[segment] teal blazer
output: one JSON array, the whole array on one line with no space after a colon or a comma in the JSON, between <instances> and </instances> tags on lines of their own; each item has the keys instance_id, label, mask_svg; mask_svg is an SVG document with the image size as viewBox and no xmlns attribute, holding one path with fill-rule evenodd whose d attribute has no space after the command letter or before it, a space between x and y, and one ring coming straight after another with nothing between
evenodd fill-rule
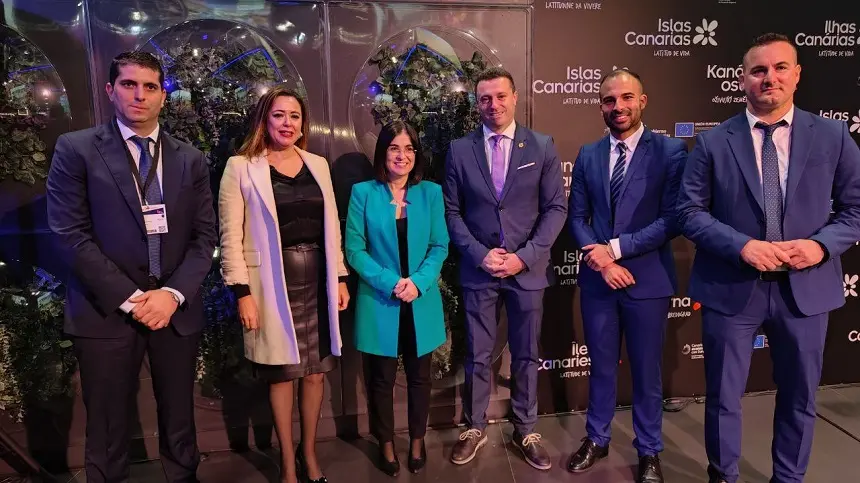
<instances>
[{"instance_id":1,"label":"teal blazer","mask_svg":"<svg viewBox=\"0 0 860 483\"><path fill-rule=\"evenodd\" d=\"M396 206L391 204L392 196L387 184L373 180L354 185L350 199L345 234L346 257L350 265L360 276L356 298L356 323L355 342L358 351L383 356L398 357L398 336L401 301L392 295L395 286L401 277L401 269L395 217ZM420 292L419 297L412 302L418 357L431 352L446 340L442 299L438 284L442 265L448 254L449 237L446 225L442 190L438 184L423 181L407 189L407 235L409 276Z\"/></svg>"}]
</instances>

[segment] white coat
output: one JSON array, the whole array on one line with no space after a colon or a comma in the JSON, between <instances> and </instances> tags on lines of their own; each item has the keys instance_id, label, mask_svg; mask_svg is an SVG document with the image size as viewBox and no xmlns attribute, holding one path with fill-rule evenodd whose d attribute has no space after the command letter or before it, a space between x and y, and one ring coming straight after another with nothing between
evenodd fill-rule
<instances>
[{"instance_id":1,"label":"white coat","mask_svg":"<svg viewBox=\"0 0 860 483\"><path fill-rule=\"evenodd\" d=\"M247 284L258 309L259 327L256 331L246 330L244 336L245 355L250 361L272 365L294 364L301 363L284 274L280 232L268 161L263 155L249 159L245 156L234 156L229 159L221 180L219 199L222 274L226 285ZM338 276L347 275L341 243L341 232L329 166L325 158L297 148L298 153L321 189L324 203L324 248L326 268L329 323L332 355L340 356L342 344L339 322L338 299Z\"/></svg>"}]
</instances>

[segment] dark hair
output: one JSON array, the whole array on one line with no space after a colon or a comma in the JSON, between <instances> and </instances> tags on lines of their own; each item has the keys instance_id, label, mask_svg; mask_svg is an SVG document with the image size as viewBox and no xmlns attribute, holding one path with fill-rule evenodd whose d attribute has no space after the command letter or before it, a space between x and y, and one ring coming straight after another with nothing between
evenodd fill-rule
<instances>
[{"instance_id":1,"label":"dark hair","mask_svg":"<svg viewBox=\"0 0 860 483\"><path fill-rule=\"evenodd\" d=\"M475 80L475 92L477 93L478 84L482 81L487 81L501 78L505 78L509 80L513 92L516 92L516 87L512 75L506 70L500 67L490 67L479 73Z\"/></svg>"},{"instance_id":2,"label":"dark hair","mask_svg":"<svg viewBox=\"0 0 860 483\"><path fill-rule=\"evenodd\" d=\"M151 69L159 74L159 85L163 90L164 78L164 71L158 59L152 54L140 51L132 51L130 52L124 52L116 56L111 63L109 73L109 83L113 86L119 75L120 68L129 65L134 65L145 68Z\"/></svg>"},{"instance_id":3,"label":"dark hair","mask_svg":"<svg viewBox=\"0 0 860 483\"><path fill-rule=\"evenodd\" d=\"M769 32L755 37L745 51L742 58L742 62L745 62L747 54L754 48L765 46L773 43L782 42L788 43L794 51L797 58L797 49L796 47L789 37L783 34Z\"/></svg>"},{"instance_id":4,"label":"dark hair","mask_svg":"<svg viewBox=\"0 0 860 483\"><path fill-rule=\"evenodd\" d=\"M304 99L296 92L282 85L278 85L270 88L259 100L251 119L250 129L244 141L237 154L246 156L250 158L262 154L267 148L270 141L267 126L268 115L277 97L290 97L295 99L299 105L302 119L301 132L302 136L294 143L299 149L306 149L309 126L308 112Z\"/></svg>"},{"instance_id":5,"label":"dark hair","mask_svg":"<svg viewBox=\"0 0 860 483\"><path fill-rule=\"evenodd\" d=\"M602 88L603 84L610 79L622 76L627 75L635 79L639 82L640 86L644 93L644 84L639 74L626 68L619 68L611 71L605 75L604 75L599 84L599 88Z\"/></svg>"},{"instance_id":6,"label":"dark hair","mask_svg":"<svg viewBox=\"0 0 860 483\"><path fill-rule=\"evenodd\" d=\"M382 183L388 183L387 156L387 151L395 137L403 133L408 135L412 144L415 154L414 164L412 169L408 176L407 185L414 185L418 183L423 179L424 163L423 152L421 147L420 140L414 128L407 122L400 120L396 120L382 127L376 143L374 158L374 172L376 180Z\"/></svg>"}]
</instances>

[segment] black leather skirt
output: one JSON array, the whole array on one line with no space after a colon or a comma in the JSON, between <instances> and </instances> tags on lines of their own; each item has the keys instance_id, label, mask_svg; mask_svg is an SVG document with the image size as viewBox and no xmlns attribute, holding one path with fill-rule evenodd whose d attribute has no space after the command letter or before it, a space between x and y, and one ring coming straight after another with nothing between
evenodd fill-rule
<instances>
[{"instance_id":1,"label":"black leather skirt","mask_svg":"<svg viewBox=\"0 0 860 483\"><path fill-rule=\"evenodd\" d=\"M253 364L256 376L270 383L277 383L293 380L312 374L329 372L337 367L337 358L331 354L331 342L325 270L325 252L317 243L303 244L283 248L284 271L293 325L295 331L301 360L300 364L278 365Z\"/></svg>"}]
</instances>

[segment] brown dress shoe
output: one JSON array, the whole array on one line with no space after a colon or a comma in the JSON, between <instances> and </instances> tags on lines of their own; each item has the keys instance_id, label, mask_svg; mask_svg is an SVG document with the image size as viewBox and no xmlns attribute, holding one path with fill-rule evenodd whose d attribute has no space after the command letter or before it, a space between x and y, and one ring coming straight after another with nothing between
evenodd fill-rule
<instances>
[{"instance_id":1,"label":"brown dress shoe","mask_svg":"<svg viewBox=\"0 0 860 483\"><path fill-rule=\"evenodd\" d=\"M522 453L527 463L534 468L541 470L549 470L551 467L551 460L547 451L542 445L540 441L541 435L537 433L531 433L525 436L520 435L515 431L513 434L513 443Z\"/></svg>"},{"instance_id":2,"label":"brown dress shoe","mask_svg":"<svg viewBox=\"0 0 860 483\"><path fill-rule=\"evenodd\" d=\"M451 456L452 463L460 465L466 464L473 460L476 455L477 451L487 443L488 439L485 433L477 429L469 429L461 433L458 442L454 445Z\"/></svg>"}]
</instances>

